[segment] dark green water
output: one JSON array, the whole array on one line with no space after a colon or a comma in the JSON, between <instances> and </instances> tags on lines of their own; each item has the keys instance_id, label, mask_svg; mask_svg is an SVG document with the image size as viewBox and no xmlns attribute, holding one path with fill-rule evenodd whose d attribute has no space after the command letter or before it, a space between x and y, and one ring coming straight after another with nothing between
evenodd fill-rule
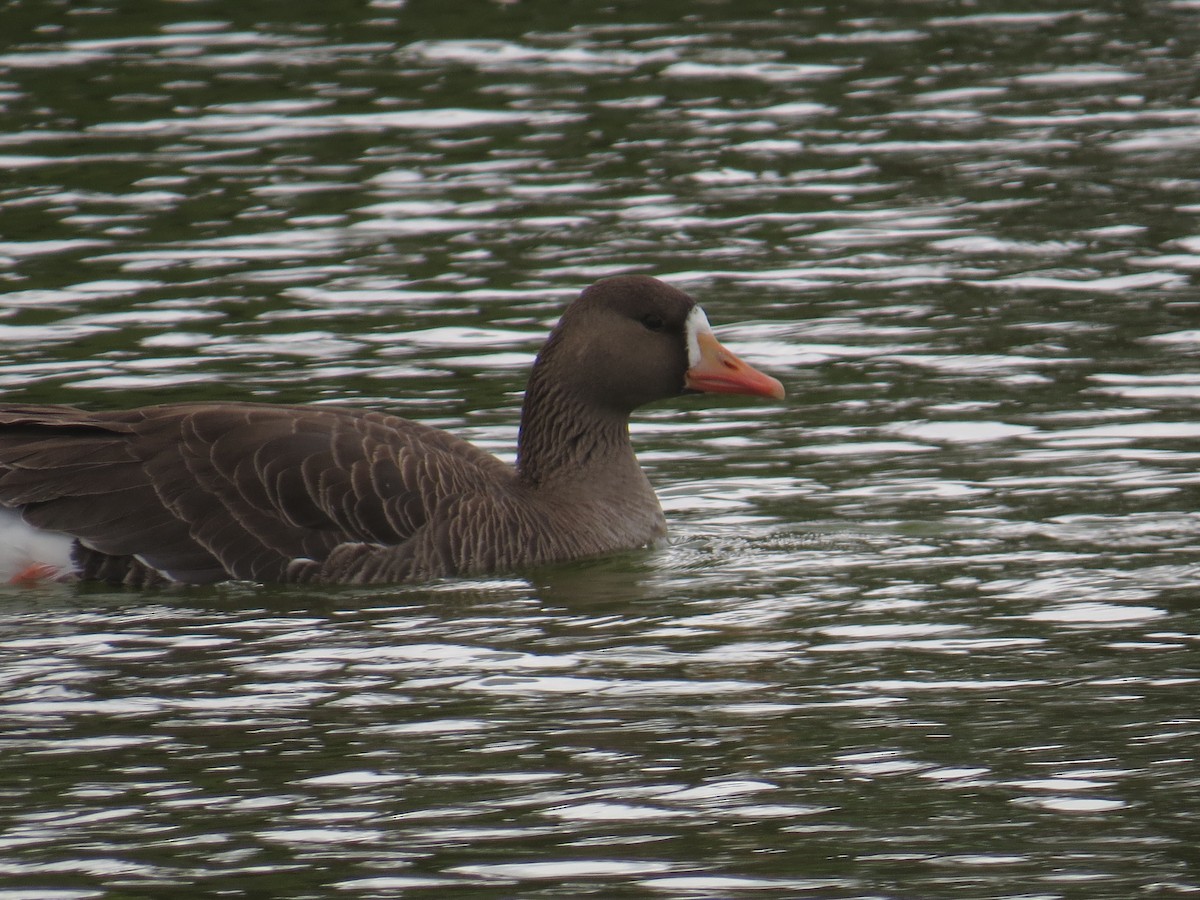
<instances>
[{"instance_id":1,"label":"dark green water","mask_svg":"<svg viewBox=\"0 0 1200 900\"><path fill-rule=\"evenodd\" d=\"M595 277L628 270L655 273L699 296L722 339L789 387L784 404L692 397L644 411L634 435L674 527L668 548L509 578L394 589L305 591L245 587L134 593L58 587L0 589L0 898L185 897L1134 898L1200 893L1200 589L1200 414L1200 115L1194 77L1200 22L1197 3L724 3L377 3L8 3L0 15L0 390L6 400L113 406L199 398L343 402L389 408L449 428L509 457L525 367L560 307Z\"/></svg>"}]
</instances>

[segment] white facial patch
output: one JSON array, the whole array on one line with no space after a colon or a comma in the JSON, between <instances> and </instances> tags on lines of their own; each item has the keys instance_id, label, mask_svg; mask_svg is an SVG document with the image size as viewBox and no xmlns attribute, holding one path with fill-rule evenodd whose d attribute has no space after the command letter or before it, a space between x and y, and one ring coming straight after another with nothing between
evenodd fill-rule
<instances>
[{"instance_id":1,"label":"white facial patch","mask_svg":"<svg viewBox=\"0 0 1200 900\"><path fill-rule=\"evenodd\" d=\"M690 368L698 365L701 359L701 353L699 345L698 336L702 334L713 336L712 329L702 308L697 304L689 313L685 323L688 352L688 363Z\"/></svg>"}]
</instances>

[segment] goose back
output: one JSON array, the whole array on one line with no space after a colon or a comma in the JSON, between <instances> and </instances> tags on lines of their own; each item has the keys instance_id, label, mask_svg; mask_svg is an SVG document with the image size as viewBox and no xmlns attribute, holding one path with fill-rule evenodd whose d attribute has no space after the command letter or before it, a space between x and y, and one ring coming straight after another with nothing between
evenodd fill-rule
<instances>
[{"instance_id":1,"label":"goose back","mask_svg":"<svg viewBox=\"0 0 1200 900\"><path fill-rule=\"evenodd\" d=\"M37 528L74 535L80 543L79 558L105 580L143 581L147 566L173 580L200 583L236 578L260 581L321 581L400 580L487 568L498 556L515 565L515 552L483 543L482 534L507 534L522 523L510 519L517 488L513 471L493 456L444 431L385 414L340 408L226 403L154 406L131 411L87 412L65 407L14 408L0 412L0 504L21 509L26 521Z\"/></svg>"}]
</instances>

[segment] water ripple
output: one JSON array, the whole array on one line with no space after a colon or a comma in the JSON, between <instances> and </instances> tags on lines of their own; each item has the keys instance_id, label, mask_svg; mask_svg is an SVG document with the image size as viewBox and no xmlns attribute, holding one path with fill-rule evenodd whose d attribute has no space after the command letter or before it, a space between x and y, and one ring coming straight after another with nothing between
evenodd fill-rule
<instances>
[{"instance_id":1,"label":"water ripple","mask_svg":"<svg viewBox=\"0 0 1200 900\"><path fill-rule=\"evenodd\" d=\"M683 26L648 9L633 23L604 10L542 13L535 29L503 4L458 25L416 5L376 2L358 12L201 21L167 8L126 15L91 8L65 26L13 12L0 99L5 105L0 386L11 399L96 406L245 397L385 407L450 428L511 460L525 368L559 309L586 282L615 272L653 271L695 293L732 349L788 382L783 404L691 397L643 411L632 434L673 526L660 549L496 579L317 594L240 586L136 595L50 586L2 589L0 881L47 897L197 890L378 896L426 891L874 896L1071 892L1078 883L1108 896L1197 889L1186 868L1195 824L1195 615L1197 331L1191 285L1197 265L1195 150L1200 119L1188 90L1187 4L1159 4L1136 18L1102 9L740 8L689 8Z\"/></svg>"}]
</instances>

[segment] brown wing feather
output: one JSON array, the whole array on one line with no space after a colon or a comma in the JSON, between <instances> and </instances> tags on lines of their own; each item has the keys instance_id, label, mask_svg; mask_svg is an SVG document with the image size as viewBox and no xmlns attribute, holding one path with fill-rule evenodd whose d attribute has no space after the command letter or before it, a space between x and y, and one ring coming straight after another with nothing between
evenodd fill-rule
<instances>
[{"instance_id":1,"label":"brown wing feather","mask_svg":"<svg viewBox=\"0 0 1200 900\"><path fill-rule=\"evenodd\" d=\"M27 521L36 527L73 535L88 549L110 560L126 559L126 569L137 561L132 556L151 544L157 549L156 567L187 581L214 581L223 577L223 567L191 539L186 526L163 510L130 448L131 432L126 422L98 422L93 415L67 407L18 406L0 409L0 504L20 510ZM120 568L111 561L100 567L107 581ZM98 567L95 558L80 563L85 569Z\"/></svg>"},{"instance_id":2,"label":"brown wing feather","mask_svg":"<svg viewBox=\"0 0 1200 900\"><path fill-rule=\"evenodd\" d=\"M405 545L424 531L435 510L463 494L491 489L511 476L511 470L495 458L446 433L396 417L347 409L232 404L190 404L146 408L125 412L89 413L62 407L10 407L0 411L0 505L18 508L32 525L76 536L85 547L106 557L133 557L179 581L210 581L232 578L274 581L330 575L387 544L390 568L414 570L430 562L405 562ZM116 563L92 560L97 572Z\"/></svg>"}]
</instances>

